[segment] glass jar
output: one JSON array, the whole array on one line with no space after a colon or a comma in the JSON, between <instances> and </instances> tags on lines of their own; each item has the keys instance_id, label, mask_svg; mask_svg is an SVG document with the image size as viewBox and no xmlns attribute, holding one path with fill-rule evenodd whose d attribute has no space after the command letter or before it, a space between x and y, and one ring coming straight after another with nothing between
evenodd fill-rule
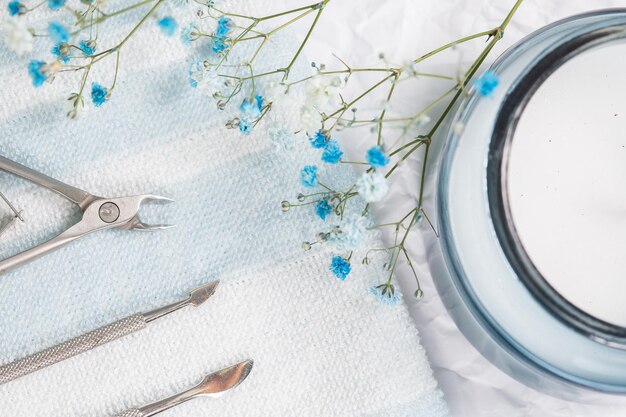
<instances>
[{"instance_id":1,"label":"glass jar","mask_svg":"<svg viewBox=\"0 0 626 417\"><path fill-rule=\"evenodd\" d=\"M502 369L519 380L542 391L582 401L587 390L618 394L626 394L626 328L590 311L563 294L536 261L520 232L511 198L511 152L514 142L523 140L516 132L529 104L550 78L579 56L605 46L626 43L626 9L614 9L580 15L557 22L530 35L506 51L491 68L499 77L499 85L490 97L483 97L474 92L462 103L449 131L439 170L436 207L440 234L439 244L442 256L436 257L431 266L435 283L446 306L461 330L481 353ZM626 183L616 183L614 189L626 194ZM543 97L543 107L547 106L548 100ZM537 132L543 128L537 122ZM551 256L563 256L556 251ZM544 118L550 123L551 115Z\"/></svg>"}]
</instances>

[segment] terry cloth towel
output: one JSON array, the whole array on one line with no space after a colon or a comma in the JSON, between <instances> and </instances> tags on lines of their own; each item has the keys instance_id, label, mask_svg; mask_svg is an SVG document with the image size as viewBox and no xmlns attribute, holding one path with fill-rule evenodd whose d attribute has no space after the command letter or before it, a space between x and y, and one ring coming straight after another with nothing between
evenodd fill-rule
<instances>
[{"instance_id":1,"label":"terry cloth towel","mask_svg":"<svg viewBox=\"0 0 626 417\"><path fill-rule=\"evenodd\" d=\"M100 231L0 277L0 364L11 361L132 314L155 308L184 297L190 289L217 278L222 282L215 296L199 308L182 310L152 323L147 329L0 387L0 417L104 417L166 397L199 381L203 375L249 357L256 361L251 375L241 386L219 399L198 399L163 413L168 417L231 416L403 416L442 417L448 413L405 305L382 305L366 292L377 272L355 262L353 274L343 283L328 272L331 251L322 246L305 253L300 244L328 225L313 215L311 207L281 213L280 200L292 198L299 191L298 174L302 165L318 159L301 136L291 151L276 151L268 139L267 125L297 129L300 94L286 101L248 137L223 126L232 114L217 111L212 100L188 86L187 67L200 50L183 48L177 38L163 38L155 24L146 26L123 49L119 83L110 102L72 122L64 117L64 99L78 84L77 77L58 77L53 84L34 90L25 73L27 58L18 59L2 45L0 49L0 154L97 195L114 196L154 193L174 198L176 204L146 207L141 216L149 223L176 223L175 229L152 233L117 230ZM0 188L23 213L27 223L16 223L0 241L1 258L45 240L77 220L77 207L50 191L1 172ZM280 10L288 1L223 1L222 8L258 13ZM264 58L267 65L288 55L290 36L273 42L274 56ZM333 174L329 181L352 181L349 168ZM94 69L92 79L106 81L112 67ZM130 23L122 19L114 30L124 34ZM34 56L46 57L48 47L35 51Z\"/></svg>"}]
</instances>

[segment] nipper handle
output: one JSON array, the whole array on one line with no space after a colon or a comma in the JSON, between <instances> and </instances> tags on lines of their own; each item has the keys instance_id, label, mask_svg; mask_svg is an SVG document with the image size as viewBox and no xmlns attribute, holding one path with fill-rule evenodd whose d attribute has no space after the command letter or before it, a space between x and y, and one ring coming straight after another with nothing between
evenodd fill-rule
<instances>
[{"instance_id":1,"label":"nipper handle","mask_svg":"<svg viewBox=\"0 0 626 417\"><path fill-rule=\"evenodd\" d=\"M116 415L113 417L143 417L146 415L137 409L130 409Z\"/></svg>"},{"instance_id":2,"label":"nipper handle","mask_svg":"<svg viewBox=\"0 0 626 417\"><path fill-rule=\"evenodd\" d=\"M29 181L47 188L61 195L84 209L87 204L96 198L89 193L64 183L4 157L0 155L0 169Z\"/></svg>"}]
</instances>

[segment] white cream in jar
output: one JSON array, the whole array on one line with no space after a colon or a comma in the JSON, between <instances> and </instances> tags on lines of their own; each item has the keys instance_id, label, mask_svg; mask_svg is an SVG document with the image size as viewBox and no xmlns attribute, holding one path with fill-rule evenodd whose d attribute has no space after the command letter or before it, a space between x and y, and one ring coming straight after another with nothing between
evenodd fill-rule
<instances>
[{"instance_id":1,"label":"white cream in jar","mask_svg":"<svg viewBox=\"0 0 626 417\"><path fill-rule=\"evenodd\" d=\"M626 327L626 43L614 43L586 51L566 62L547 78L530 99L519 120L513 139L509 157L508 190L511 210L517 232L527 253L549 284L571 303L591 315L608 322Z\"/></svg>"}]
</instances>

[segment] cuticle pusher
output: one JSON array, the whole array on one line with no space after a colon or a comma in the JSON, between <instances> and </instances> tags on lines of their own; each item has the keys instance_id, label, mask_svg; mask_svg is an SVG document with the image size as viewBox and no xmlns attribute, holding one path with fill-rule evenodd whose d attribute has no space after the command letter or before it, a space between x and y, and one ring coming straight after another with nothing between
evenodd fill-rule
<instances>
[{"instance_id":1,"label":"cuticle pusher","mask_svg":"<svg viewBox=\"0 0 626 417\"><path fill-rule=\"evenodd\" d=\"M254 362L250 359L208 375L199 384L190 389L162 400L156 402L139 408L130 409L116 415L113 417L150 417L195 398L201 396L219 397L227 391L236 387L247 378L252 369Z\"/></svg>"},{"instance_id":2,"label":"cuticle pusher","mask_svg":"<svg viewBox=\"0 0 626 417\"><path fill-rule=\"evenodd\" d=\"M107 325L54 346L4 365L0 366L0 385L42 369L90 350L107 343L143 329L151 322L168 314L190 305L197 307L210 298L214 293L220 281L214 281L192 291L186 299L143 313L136 314Z\"/></svg>"}]
</instances>

